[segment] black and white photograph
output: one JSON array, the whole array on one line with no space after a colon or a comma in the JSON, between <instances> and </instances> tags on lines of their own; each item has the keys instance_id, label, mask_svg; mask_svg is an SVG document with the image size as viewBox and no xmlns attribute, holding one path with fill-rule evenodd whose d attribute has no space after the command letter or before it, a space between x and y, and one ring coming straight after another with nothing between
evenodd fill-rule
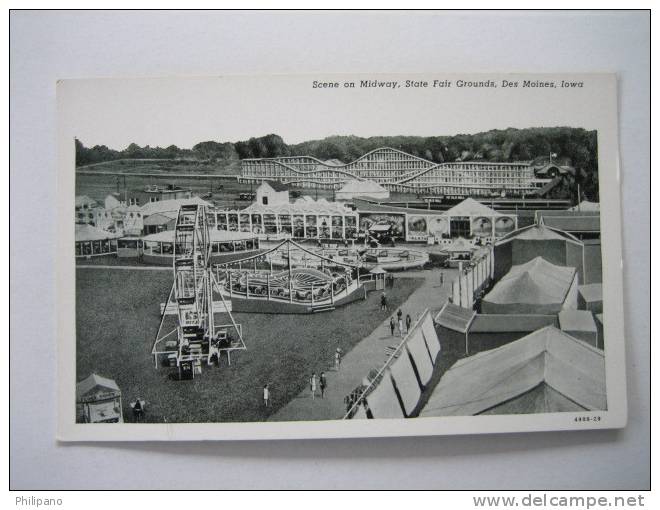
<instances>
[{"instance_id":1,"label":"black and white photograph","mask_svg":"<svg viewBox=\"0 0 660 510\"><path fill-rule=\"evenodd\" d=\"M67 420L87 437L111 431L95 424L163 425L323 422L327 433L345 434L357 422L363 436L418 421L427 433L450 433L458 416L488 427L492 416L507 416L506 428L539 428L538 418L551 417L562 428L596 428L620 425L625 396L607 391L624 373L607 357L621 350L624 340L605 317L617 308L618 295L604 293L605 273L615 286L621 276L604 266L601 213L602 183L616 177L616 160L600 153L614 126L605 125L617 85L613 75L378 76L296 76L64 81L59 86L60 110L66 122L60 142L72 166L61 169L74 187L70 192L71 285L75 290L75 339L64 338L75 370L66 382ZM612 229L608 247L616 249L619 233ZM525 109L541 97L548 99L532 112ZM509 107L506 97L519 97L518 109Z\"/></svg>"},{"instance_id":2,"label":"black and white photograph","mask_svg":"<svg viewBox=\"0 0 660 510\"><path fill-rule=\"evenodd\" d=\"M651 207L650 10L587 10L560 2L549 10L517 10L520 6L460 5L460 11L418 4L362 9L360 3L305 6L189 4L86 6L20 6L11 1L8 14L9 76L6 221L8 225L8 452L9 503L17 508L113 506L176 508L193 505L308 508L437 506L451 508L653 508L650 469L652 330L651 285Z\"/></svg>"}]
</instances>

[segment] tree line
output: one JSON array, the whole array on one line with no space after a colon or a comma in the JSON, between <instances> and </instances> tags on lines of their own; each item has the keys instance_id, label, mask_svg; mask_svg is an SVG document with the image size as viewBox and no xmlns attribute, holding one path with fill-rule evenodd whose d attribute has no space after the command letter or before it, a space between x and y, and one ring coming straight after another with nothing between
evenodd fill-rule
<instances>
[{"instance_id":1,"label":"tree line","mask_svg":"<svg viewBox=\"0 0 660 510\"><path fill-rule=\"evenodd\" d=\"M306 141L298 144L287 144L279 135L271 134L233 143L229 142L206 141L198 143L190 149L183 149L173 145L165 148L148 146L142 147L133 143L123 150L110 149L103 145L86 148L80 140L76 140L76 166L122 159L167 159L201 161L215 163L224 166L242 159L290 156L312 156L322 160L334 159L347 163L378 147L391 147L437 163L457 161L482 161L497 162L532 161L536 164L542 164L551 158L555 163L574 167L577 175L566 184L571 189L575 183L581 184L584 198L598 200L597 133L579 128L561 127L546 128L537 128L493 130L474 134L461 134L450 136L384 136L364 138L355 136L332 136L319 140Z\"/></svg>"}]
</instances>

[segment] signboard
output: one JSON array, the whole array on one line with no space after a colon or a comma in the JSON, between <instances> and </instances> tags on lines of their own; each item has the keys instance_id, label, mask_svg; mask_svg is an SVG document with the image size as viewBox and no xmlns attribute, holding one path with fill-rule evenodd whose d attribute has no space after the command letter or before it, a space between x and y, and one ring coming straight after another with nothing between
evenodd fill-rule
<instances>
[{"instance_id":1,"label":"signboard","mask_svg":"<svg viewBox=\"0 0 660 510\"><path fill-rule=\"evenodd\" d=\"M476 217L472 219L472 234L478 236L491 236L493 231L493 227L492 218L486 217Z\"/></svg>"},{"instance_id":2,"label":"signboard","mask_svg":"<svg viewBox=\"0 0 660 510\"><path fill-rule=\"evenodd\" d=\"M360 229L367 232L373 224L380 223L389 223L392 228L392 234L395 239L404 239L406 230L405 225L405 214L387 213L360 213L359 217L360 225Z\"/></svg>"},{"instance_id":3,"label":"signboard","mask_svg":"<svg viewBox=\"0 0 660 510\"><path fill-rule=\"evenodd\" d=\"M411 215L409 214L407 218L407 226L406 241L427 241L429 234L427 217L424 215Z\"/></svg>"}]
</instances>

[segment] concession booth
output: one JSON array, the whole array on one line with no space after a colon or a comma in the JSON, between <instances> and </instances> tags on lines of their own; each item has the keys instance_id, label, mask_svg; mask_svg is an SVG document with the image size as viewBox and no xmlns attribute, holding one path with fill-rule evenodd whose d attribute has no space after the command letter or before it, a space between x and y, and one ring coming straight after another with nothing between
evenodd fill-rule
<instances>
[{"instance_id":1,"label":"concession booth","mask_svg":"<svg viewBox=\"0 0 660 510\"><path fill-rule=\"evenodd\" d=\"M112 232L106 231L88 224L75 224L75 256L78 258L86 258L99 256L117 254L117 239L120 235Z\"/></svg>"},{"instance_id":2,"label":"concession booth","mask_svg":"<svg viewBox=\"0 0 660 510\"><path fill-rule=\"evenodd\" d=\"M114 380L92 373L85 379L77 383L76 388L76 395L77 423L123 423L121 392L117 384Z\"/></svg>"}]
</instances>

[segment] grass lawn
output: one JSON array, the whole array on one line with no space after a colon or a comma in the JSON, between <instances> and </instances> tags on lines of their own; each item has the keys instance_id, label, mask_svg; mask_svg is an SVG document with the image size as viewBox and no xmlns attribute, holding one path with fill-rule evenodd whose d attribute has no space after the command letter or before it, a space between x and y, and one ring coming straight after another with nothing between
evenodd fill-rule
<instances>
[{"instance_id":1,"label":"grass lawn","mask_svg":"<svg viewBox=\"0 0 660 510\"><path fill-rule=\"evenodd\" d=\"M155 369L151 349L159 321L159 303L165 301L172 284L171 272L110 269L79 269L77 273L77 380L87 377L92 372L115 379L122 391L125 420L132 420L128 404L138 396L147 401L146 420L153 422L195 422L262 421L298 395L306 385L310 372L326 370L333 365L333 354L338 345L346 353L363 338L373 331L389 314L379 310L379 292L370 293L367 300L354 303L328 313L300 315L234 314L236 321L242 323L247 350L232 353L232 366L227 366L225 357L220 368L203 366L203 374L190 381L174 381L168 377L175 369L163 368ZM398 307L420 284L420 279L400 278L388 293L391 309ZM272 407L265 408L262 403L262 388L268 382L272 387Z\"/></svg>"}]
</instances>

